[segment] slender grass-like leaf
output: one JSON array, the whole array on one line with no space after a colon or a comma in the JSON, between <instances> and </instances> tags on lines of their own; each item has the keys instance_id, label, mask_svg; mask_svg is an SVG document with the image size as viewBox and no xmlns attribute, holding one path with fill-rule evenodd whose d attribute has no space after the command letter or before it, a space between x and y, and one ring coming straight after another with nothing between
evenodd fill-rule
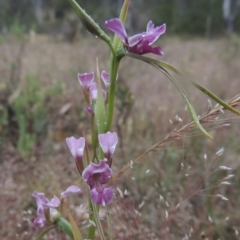
<instances>
[{"instance_id":1,"label":"slender grass-like leaf","mask_svg":"<svg viewBox=\"0 0 240 240\"><path fill-rule=\"evenodd\" d=\"M83 240L81 233L75 221L66 205L64 203L64 208L66 212L70 223L72 228L72 232L74 237L74 240Z\"/></svg>"},{"instance_id":2,"label":"slender grass-like leaf","mask_svg":"<svg viewBox=\"0 0 240 240\"><path fill-rule=\"evenodd\" d=\"M54 225L53 225L49 227L42 232L35 240L42 240L45 235L53 229L57 227Z\"/></svg>"},{"instance_id":3,"label":"slender grass-like leaf","mask_svg":"<svg viewBox=\"0 0 240 240\"><path fill-rule=\"evenodd\" d=\"M159 70L166 76L167 76L170 81L174 84L181 94L185 101L187 105L189 111L192 117L192 118L198 127L201 132L207 137L211 139L213 139L213 138L202 126L194 109L187 95L184 90L174 77L165 69L163 67L159 67Z\"/></svg>"},{"instance_id":4,"label":"slender grass-like leaf","mask_svg":"<svg viewBox=\"0 0 240 240\"><path fill-rule=\"evenodd\" d=\"M151 62L155 64L160 67L162 67L171 71L178 74L182 74L182 72L178 69L170 64L166 62L157 60L155 59L150 58L140 55L128 52L124 52L124 55L133 58L144 61L144 62L149 63Z\"/></svg>"},{"instance_id":5,"label":"slender grass-like leaf","mask_svg":"<svg viewBox=\"0 0 240 240\"><path fill-rule=\"evenodd\" d=\"M192 118L198 127L201 132L207 137L211 139L213 139L213 138L202 126L194 109L186 93L179 83L178 82L166 69L167 68L174 72L179 73L180 73L180 71L171 65L167 63L163 62L153 59L139 55L134 54L126 52L124 52L120 54L122 54L136 59L141 60L149 64L162 72L175 86L178 90L182 96L184 100L187 105L189 111L192 117Z\"/></svg>"},{"instance_id":6,"label":"slender grass-like leaf","mask_svg":"<svg viewBox=\"0 0 240 240\"><path fill-rule=\"evenodd\" d=\"M240 116L240 112L236 109L225 102L218 97L206 88L203 86L194 81L193 80L193 85L205 94L215 101L228 110Z\"/></svg>"}]
</instances>

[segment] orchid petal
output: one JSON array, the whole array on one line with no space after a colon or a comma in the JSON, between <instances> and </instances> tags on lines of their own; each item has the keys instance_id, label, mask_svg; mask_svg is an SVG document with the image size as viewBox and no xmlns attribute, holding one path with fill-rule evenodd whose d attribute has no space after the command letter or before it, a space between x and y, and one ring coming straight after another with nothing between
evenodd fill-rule
<instances>
[{"instance_id":1,"label":"orchid petal","mask_svg":"<svg viewBox=\"0 0 240 240\"><path fill-rule=\"evenodd\" d=\"M118 138L116 133L114 132L106 132L108 133L100 134L98 135L99 143L105 155L111 155L110 157L112 156L115 150L116 146L118 142Z\"/></svg>"},{"instance_id":2,"label":"orchid petal","mask_svg":"<svg viewBox=\"0 0 240 240\"><path fill-rule=\"evenodd\" d=\"M90 102L92 102L92 101L97 99L97 95L98 91L97 84L96 82L93 82L90 87Z\"/></svg>"},{"instance_id":3,"label":"orchid petal","mask_svg":"<svg viewBox=\"0 0 240 240\"><path fill-rule=\"evenodd\" d=\"M47 207L52 208L58 208L60 204L60 199L58 197L54 196L46 205Z\"/></svg>"},{"instance_id":4,"label":"orchid petal","mask_svg":"<svg viewBox=\"0 0 240 240\"><path fill-rule=\"evenodd\" d=\"M113 18L115 19L111 19L105 22L106 27L117 35L118 35L119 38L126 44L127 44L127 37L128 39L126 31L122 23L118 18Z\"/></svg>"},{"instance_id":5,"label":"orchid petal","mask_svg":"<svg viewBox=\"0 0 240 240\"><path fill-rule=\"evenodd\" d=\"M110 167L109 167L107 163L106 165L107 159L102 159L99 164L96 164L91 162L84 170L82 174L82 177L84 181L88 183L88 184L91 188L93 187L95 182L99 182L100 184L104 184L108 182L112 174L112 171Z\"/></svg>"},{"instance_id":6,"label":"orchid petal","mask_svg":"<svg viewBox=\"0 0 240 240\"><path fill-rule=\"evenodd\" d=\"M141 51L141 54L152 53L157 54L155 55L160 55L160 56L164 55L164 54L160 46L154 47L153 47L149 45L144 45Z\"/></svg>"},{"instance_id":7,"label":"orchid petal","mask_svg":"<svg viewBox=\"0 0 240 240\"><path fill-rule=\"evenodd\" d=\"M90 191L90 195L93 202L96 204L103 206L105 206L110 203L113 199L113 195L114 191L112 187L108 187L110 188L103 188L103 190L99 192L96 188L94 188Z\"/></svg>"},{"instance_id":8,"label":"orchid petal","mask_svg":"<svg viewBox=\"0 0 240 240\"><path fill-rule=\"evenodd\" d=\"M142 41L145 43L149 44L147 45L152 45L161 35L165 33L166 29L166 24L164 24L151 30L147 32Z\"/></svg>"},{"instance_id":9,"label":"orchid petal","mask_svg":"<svg viewBox=\"0 0 240 240\"><path fill-rule=\"evenodd\" d=\"M110 74L105 71L102 71L101 76L102 79L106 88L108 88L109 84L109 78L110 76L108 75Z\"/></svg>"},{"instance_id":10,"label":"orchid petal","mask_svg":"<svg viewBox=\"0 0 240 240\"><path fill-rule=\"evenodd\" d=\"M84 89L86 89L90 87L94 79L94 72L89 72L91 73L78 73L78 79L81 85Z\"/></svg>"},{"instance_id":11,"label":"orchid petal","mask_svg":"<svg viewBox=\"0 0 240 240\"><path fill-rule=\"evenodd\" d=\"M90 106L86 106L85 109L86 113L89 115L93 114L92 113L92 108Z\"/></svg>"},{"instance_id":12,"label":"orchid petal","mask_svg":"<svg viewBox=\"0 0 240 240\"><path fill-rule=\"evenodd\" d=\"M72 194L74 194L79 192L82 190L77 186L73 185L69 187L67 189L61 193L61 196L64 198Z\"/></svg>"},{"instance_id":13,"label":"orchid petal","mask_svg":"<svg viewBox=\"0 0 240 240\"><path fill-rule=\"evenodd\" d=\"M148 32L154 29L154 25L152 21L149 21L147 25L147 32Z\"/></svg>"},{"instance_id":14,"label":"orchid petal","mask_svg":"<svg viewBox=\"0 0 240 240\"><path fill-rule=\"evenodd\" d=\"M76 139L76 138L72 136L73 137L66 138L66 142L68 146L71 153L76 160L78 157L82 158L84 153L85 143L85 139L82 137L81 137L78 139Z\"/></svg>"},{"instance_id":15,"label":"orchid petal","mask_svg":"<svg viewBox=\"0 0 240 240\"><path fill-rule=\"evenodd\" d=\"M46 220L44 216L44 218L40 217L36 217L33 222L33 226L36 227L40 227L38 226L42 227L47 225L47 221Z\"/></svg>"},{"instance_id":16,"label":"orchid petal","mask_svg":"<svg viewBox=\"0 0 240 240\"><path fill-rule=\"evenodd\" d=\"M136 45L144 38L145 34L146 33L139 33L141 34L137 34L133 36L128 39L128 43L129 47L132 47Z\"/></svg>"}]
</instances>

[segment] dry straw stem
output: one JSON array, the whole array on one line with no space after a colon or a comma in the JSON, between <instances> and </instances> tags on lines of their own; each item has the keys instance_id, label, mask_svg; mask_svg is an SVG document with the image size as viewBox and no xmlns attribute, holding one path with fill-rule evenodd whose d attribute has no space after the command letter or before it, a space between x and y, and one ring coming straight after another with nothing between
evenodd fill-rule
<instances>
[{"instance_id":1,"label":"dry straw stem","mask_svg":"<svg viewBox=\"0 0 240 240\"><path fill-rule=\"evenodd\" d=\"M169 134L161 141L155 144L149 149L139 156L134 160L130 163L124 166L119 172L116 176L115 175L111 181L111 182L115 181L120 178L123 173L134 165L138 163L148 154L156 150L161 147L168 142L175 141L187 136L188 137L200 134L196 125L194 121L192 121L181 128L179 129L175 129ZM205 123L203 124L211 123L216 125L217 124L219 120L216 120L216 117L221 114L222 114L225 109L217 104L214 108L210 109L199 117L200 124L201 123ZM225 102L227 103L232 107L236 108L240 106L240 94L239 94L227 101ZM232 119L228 118L224 120L220 120L221 124L216 126L221 128L224 124L228 123ZM193 130L197 130L197 132L192 132ZM188 132L191 131L190 133Z\"/></svg>"}]
</instances>

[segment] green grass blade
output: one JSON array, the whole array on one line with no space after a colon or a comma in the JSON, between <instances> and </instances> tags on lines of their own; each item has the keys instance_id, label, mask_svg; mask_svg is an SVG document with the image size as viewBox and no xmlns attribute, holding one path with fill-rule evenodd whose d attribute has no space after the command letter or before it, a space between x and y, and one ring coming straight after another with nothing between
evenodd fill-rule
<instances>
[{"instance_id":1,"label":"green grass blade","mask_svg":"<svg viewBox=\"0 0 240 240\"><path fill-rule=\"evenodd\" d=\"M240 116L240 112L236 109L231 106L222 100L214 94L209 90L203 86L194 81L193 80L193 85L212 99L228 110Z\"/></svg>"}]
</instances>

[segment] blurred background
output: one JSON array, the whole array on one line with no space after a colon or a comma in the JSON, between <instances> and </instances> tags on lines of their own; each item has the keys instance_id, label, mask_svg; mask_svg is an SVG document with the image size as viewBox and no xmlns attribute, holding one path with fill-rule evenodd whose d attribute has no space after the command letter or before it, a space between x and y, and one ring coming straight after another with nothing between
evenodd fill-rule
<instances>
[{"instance_id":1,"label":"blurred background","mask_svg":"<svg viewBox=\"0 0 240 240\"><path fill-rule=\"evenodd\" d=\"M77 73L94 71L98 57L100 70L109 70L109 50L101 40L95 38L84 29L77 15L67 0L0 0L0 202L0 239L34 239L42 230L32 228L32 222L36 214L36 205L31 195L33 191L45 192L49 198L60 193L70 185L78 183L79 177L73 160L65 142L65 138L71 136L79 137L85 134L89 144L91 139L89 118L85 112L85 105L80 86L77 79ZM204 127L214 136L214 141L208 140L195 129L186 132L147 156L134 168L113 184L127 194L123 196L117 190L115 199L109 210L113 221L114 239L239 239L240 169L240 129L239 118L227 112L219 113L204 123ZM182 78L196 80L225 100L238 96L240 87L240 0L132 0L126 25L129 35L145 31L148 21L152 20L156 26L167 23L167 32L155 43L162 47L165 55L159 59L168 62L184 72L184 77L177 77L188 93L199 116L210 109L211 105L205 95L186 83ZM172 84L156 70L140 62L127 58L121 60L116 97L116 111L112 130L118 133L119 143L113 165L115 175L123 165L136 158L155 143L161 141L168 134L191 121L183 100ZM104 26L105 20L118 16L123 0L79 0L78 2L109 35L112 35ZM69 200L71 210L80 228L86 233L88 224L86 220L87 204L86 190L82 184L82 194ZM54 230L44 239L68 239L58 230ZM229 186L220 184L228 175L234 175ZM216 157L215 153L224 146L224 156ZM233 169L228 171L219 171L220 164ZM224 201L215 195L223 194L230 201Z\"/></svg>"},{"instance_id":2,"label":"blurred background","mask_svg":"<svg viewBox=\"0 0 240 240\"><path fill-rule=\"evenodd\" d=\"M202 0L198 1L184 0L151 0L147 1L137 0L132 3L128 20L128 28L130 32L142 30L148 20L152 19L156 24L160 24L166 22L168 26L168 33L185 35L184 34L210 37L222 35L227 31L229 33L240 31L238 27L240 22L239 10L240 6L239 0ZM1 0L0 5L0 11L1 15L0 22L1 32L4 36L18 27L24 32L34 31L37 33L45 33L55 37L58 34L62 34L71 39L76 32L81 30L81 26L76 15L70 5L68 1L62 0L51 0L47 1L43 0ZM95 20L96 18L101 25L104 25L104 21L109 18L116 17L121 8L123 0L103 0L99 1L95 0L87 1L79 1Z\"/></svg>"}]
</instances>

